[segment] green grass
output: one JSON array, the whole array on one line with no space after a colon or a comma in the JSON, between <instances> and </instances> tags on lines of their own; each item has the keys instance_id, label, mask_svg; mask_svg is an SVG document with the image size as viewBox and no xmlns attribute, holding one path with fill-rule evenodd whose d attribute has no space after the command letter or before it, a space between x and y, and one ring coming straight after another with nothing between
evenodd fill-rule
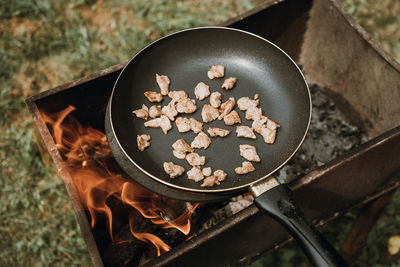
<instances>
[{"instance_id":1,"label":"green grass","mask_svg":"<svg viewBox=\"0 0 400 267\"><path fill-rule=\"evenodd\" d=\"M0 4L0 128L0 204L0 266L50 266L91 265L90 260L70 203L61 179L56 176L51 163L43 161L35 141L35 128L23 102L26 97L126 60L148 43L166 34L185 28L206 25L213 25L251 8L259 1L243 0L196 0L192 1L164 0L107 1L83 0L2 0ZM378 6L373 0L345 0L346 7L389 52L400 58L399 34L400 24L398 13L400 4L394 0L386 0ZM362 266L400 266L399 258L380 260L379 256L386 248L387 237L400 233L400 219L395 210L400 206L400 196L397 194L372 232L367 246L358 262ZM303 258L292 245L255 262L253 266L277 265L284 266L296 266ZM336 234L338 229L348 229L355 215L350 213L330 224ZM338 245L344 234L336 240Z\"/></svg>"}]
</instances>

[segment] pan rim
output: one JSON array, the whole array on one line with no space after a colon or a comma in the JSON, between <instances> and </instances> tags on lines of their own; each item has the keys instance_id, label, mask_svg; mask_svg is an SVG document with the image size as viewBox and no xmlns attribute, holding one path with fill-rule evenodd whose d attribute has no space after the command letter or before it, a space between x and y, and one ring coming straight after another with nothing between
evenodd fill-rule
<instances>
[{"instance_id":1,"label":"pan rim","mask_svg":"<svg viewBox=\"0 0 400 267\"><path fill-rule=\"evenodd\" d=\"M302 145L307 135L310 126L312 114L312 105L310 89L302 71L292 58L282 49L270 41L256 34L243 30L234 28L218 26L203 26L201 27L197 27L186 29L169 34L152 42L143 48L130 59L119 74L114 84L109 100L109 107L107 116L110 118L110 127L116 143L126 158L138 169L148 177L172 188L195 193L215 193L224 192L224 193L242 190L262 181L273 175L278 170L284 166L294 155ZM191 31L201 30L203 29L217 29L235 31L250 35L266 42L276 48L288 58L292 62L299 72L304 81L307 91L309 102L309 113L307 125L300 142L291 154L278 166L262 177L256 180L239 186L222 189L197 189L184 187L169 183L153 175L145 170L130 157L121 144L115 132L112 118L112 101L116 87L122 74L132 61L144 51L153 45L165 39L178 34ZM132 176L131 179L135 180Z\"/></svg>"}]
</instances>

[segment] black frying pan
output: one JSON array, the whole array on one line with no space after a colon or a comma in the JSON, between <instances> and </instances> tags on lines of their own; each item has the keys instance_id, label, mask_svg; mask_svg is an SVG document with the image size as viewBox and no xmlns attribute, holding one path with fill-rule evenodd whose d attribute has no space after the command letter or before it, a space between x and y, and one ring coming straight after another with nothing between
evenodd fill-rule
<instances>
[{"instance_id":1,"label":"black frying pan","mask_svg":"<svg viewBox=\"0 0 400 267\"><path fill-rule=\"evenodd\" d=\"M270 176L290 159L300 146L306 136L311 116L311 102L309 89L300 70L290 57L276 46L263 38L247 32L228 28L216 27L205 27L182 31L165 37L151 44L138 53L125 67L116 81L109 103L106 118L106 131L110 146L118 162L131 178L157 193L191 201L209 200L208 195L214 200L228 197L248 189L256 197L255 204L262 210L272 215L285 226L301 245L313 263L319 266L345 266L341 257L313 226L307 222L295 206L289 189ZM131 110L140 108L142 104L151 105L142 93L146 91L159 91L155 78L156 73L167 75L171 80L170 90L185 90L191 99L195 99L194 88L201 80L210 86L210 91L218 91L222 93L224 101L233 96L236 100L243 96L252 97L255 93L259 94L260 105L267 116L280 123L276 142L272 145L267 145L259 135L256 140L237 138L235 132L236 126L226 126L223 122L218 120L204 125L204 132L210 127L228 128L232 132L225 138L212 138L212 143L207 150L196 150L201 155L206 156L206 166L210 166L213 170L223 169L229 177L218 186L205 188L183 176L172 179L164 172L162 163L172 161L189 171L190 167L185 160L176 159L172 154L172 143L181 138L190 143L196 135L192 133L178 133L175 124L166 136L159 128L144 128L144 121L133 116ZM234 171L244 160L239 153L239 144L250 144L256 146L262 162L253 164L257 170L246 175L237 175ZM220 88L224 79L208 80L207 73L211 66L219 64L226 65L225 77L236 76L238 80L233 90L227 91ZM151 146L141 152L137 149L136 135L145 133L152 135ZM208 102L208 98L202 101L197 101L198 110L193 114L182 116L189 117L193 116L201 122L201 106ZM251 126L251 121L246 120L243 113L236 108L244 125ZM170 99L165 96L161 105L167 105Z\"/></svg>"}]
</instances>

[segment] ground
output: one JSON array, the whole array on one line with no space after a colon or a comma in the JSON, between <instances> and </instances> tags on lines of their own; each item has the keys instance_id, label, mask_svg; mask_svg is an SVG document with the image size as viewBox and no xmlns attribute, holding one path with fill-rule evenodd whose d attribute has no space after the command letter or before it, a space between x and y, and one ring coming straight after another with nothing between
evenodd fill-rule
<instances>
[{"instance_id":1,"label":"ground","mask_svg":"<svg viewBox=\"0 0 400 267\"><path fill-rule=\"evenodd\" d=\"M191 1L165 0L138 0L134 1L96 0L22 0L4 1L0 2L0 88L0 169L0 219L0 266L92 265L62 182L55 174L54 169L46 151L41 151L36 142L40 139L35 132L35 128L23 102L26 97L124 61L128 59L149 42L171 32L190 27L215 24L250 9L263 1L257 0L195 0ZM396 0L365 0L341 0L344 7L379 42L381 46L399 60L400 56L400 3ZM371 233L367 246L357 262L358 266L400 266L399 256L390 256L386 253L389 236L400 234L400 216L396 212L400 204L400 196L398 192ZM304 259L293 247L287 247L261 259L252 266L284 266L299 266L298 259ZM346 233L356 213L348 213L324 230L339 244L345 234L337 236L332 233Z\"/></svg>"}]
</instances>

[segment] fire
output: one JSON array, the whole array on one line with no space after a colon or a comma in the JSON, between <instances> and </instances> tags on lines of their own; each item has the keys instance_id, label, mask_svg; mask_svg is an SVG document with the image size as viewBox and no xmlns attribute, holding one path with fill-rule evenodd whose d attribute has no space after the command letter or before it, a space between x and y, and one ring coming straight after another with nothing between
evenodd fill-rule
<instances>
[{"instance_id":1,"label":"fire","mask_svg":"<svg viewBox=\"0 0 400 267\"><path fill-rule=\"evenodd\" d=\"M106 202L113 197L122 203L131 207L153 223L163 228L176 228L186 235L190 233L190 218L194 211L198 207L198 203L192 205L179 216L168 220L165 215L165 207L172 201L154 194L132 181L110 171L109 162L112 156L104 133L89 126L84 127L70 115L76 108L71 106L55 114L48 114L41 112L45 122L52 133L57 148L64 159L74 185L82 202L89 211L91 218L91 225L93 228L100 217L106 215L110 236L113 242L128 242L115 239L113 233L113 211ZM134 215L129 213L129 227L133 237L144 242L155 245L158 256L172 248L158 237L150 233L135 232Z\"/></svg>"}]
</instances>

